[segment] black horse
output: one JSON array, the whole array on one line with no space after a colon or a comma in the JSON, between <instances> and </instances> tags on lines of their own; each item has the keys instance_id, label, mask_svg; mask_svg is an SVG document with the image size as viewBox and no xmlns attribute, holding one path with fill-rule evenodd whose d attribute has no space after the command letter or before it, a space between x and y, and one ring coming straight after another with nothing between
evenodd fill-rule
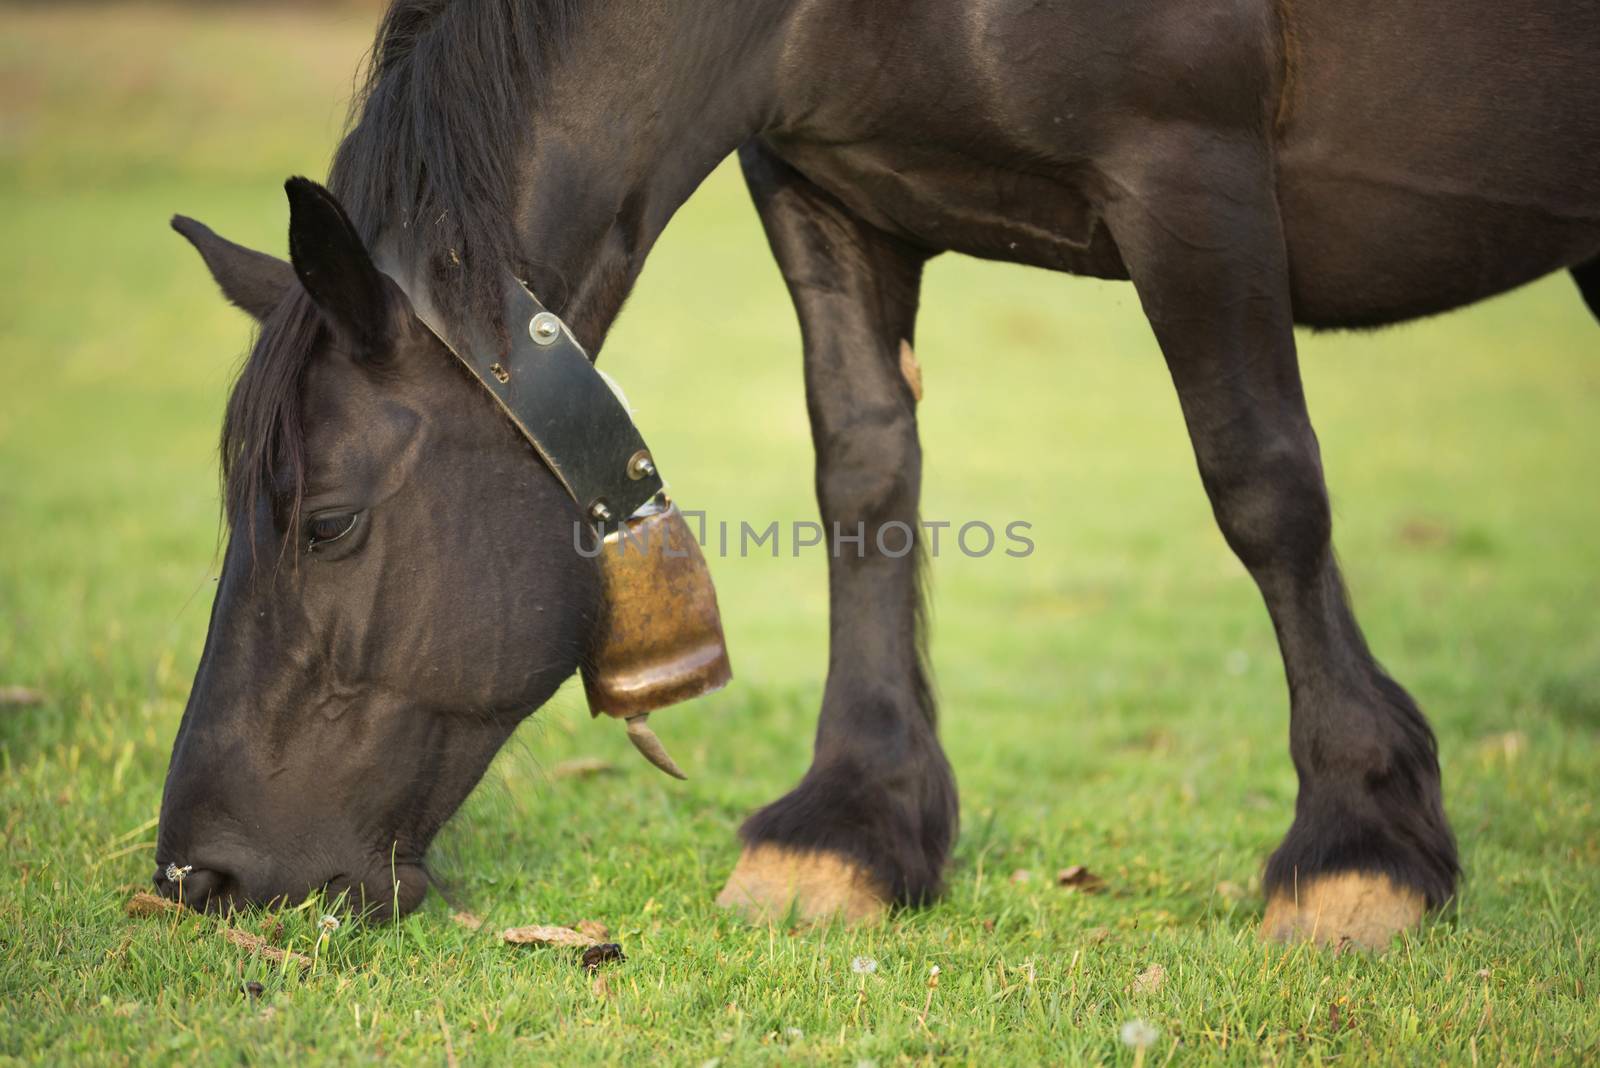
<instances>
[{"instance_id":1,"label":"black horse","mask_svg":"<svg viewBox=\"0 0 1600 1068\"><path fill-rule=\"evenodd\" d=\"M516 725L589 657L607 601L596 564L571 548L582 510L413 312L424 299L452 324L479 324L503 339L502 279L514 273L595 353L672 213L723 158L736 151L802 324L818 498L824 523L868 530L867 551L831 555L831 653L812 767L795 789L750 817L724 901L760 915L789 907L856 918L935 896L958 822L955 784L940 745L922 651L917 558L877 551L871 532L916 520L921 466L910 352L923 264L945 250L1134 283L1174 379L1216 522L1261 589L1281 646L1291 695L1290 747L1301 785L1292 825L1266 866L1267 933L1377 943L1452 897L1459 870L1429 724L1365 645L1332 554L1329 501L1298 371L1293 326L1370 327L1448 310L1567 268L1600 315L1600 6L1549 0L1152 0L677 0L398 0L387 15L327 187L291 181L290 264L228 243L193 221L177 219L229 298L260 321L260 336L229 403L222 441L230 538L201 666L175 745L161 813L158 885L214 905L349 888L381 907L413 908L425 892L424 852Z\"/></svg>"}]
</instances>

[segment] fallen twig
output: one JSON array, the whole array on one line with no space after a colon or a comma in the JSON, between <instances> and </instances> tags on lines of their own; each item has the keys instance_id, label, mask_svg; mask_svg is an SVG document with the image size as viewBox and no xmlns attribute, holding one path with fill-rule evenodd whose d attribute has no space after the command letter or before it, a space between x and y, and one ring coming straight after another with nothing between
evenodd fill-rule
<instances>
[{"instance_id":1,"label":"fallen twig","mask_svg":"<svg viewBox=\"0 0 1600 1068\"><path fill-rule=\"evenodd\" d=\"M141 891L134 894L125 905L126 916L138 918L175 913L183 910L183 906L176 902L148 892Z\"/></svg>"},{"instance_id":2,"label":"fallen twig","mask_svg":"<svg viewBox=\"0 0 1600 1068\"><path fill-rule=\"evenodd\" d=\"M259 935L232 927L224 926L218 928L218 932L224 940L251 953L258 954L275 963L291 962L309 967L312 963L312 959L303 954L271 945L267 940ZM125 906L125 913L130 917L140 918L194 911L179 903L145 891L134 893Z\"/></svg>"},{"instance_id":3,"label":"fallen twig","mask_svg":"<svg viewBox=\"0 0 1600 1068\"><path fill-rule=\"evenodd\" d=\"M237 928L227 927L221 929L219 933L227 941L250 952L258 954L275 963L281 963L288 961L307 966L311 965L312 960L304 954L270 945L262 937Z\"/></svg>"}]
</instances>

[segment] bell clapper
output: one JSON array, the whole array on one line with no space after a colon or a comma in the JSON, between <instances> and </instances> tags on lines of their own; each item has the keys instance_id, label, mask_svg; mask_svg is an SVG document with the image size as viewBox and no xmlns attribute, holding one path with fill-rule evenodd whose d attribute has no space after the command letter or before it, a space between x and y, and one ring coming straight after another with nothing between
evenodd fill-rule
<instances>
[{"instance_id":1,"label":"bell clapper","mask_svg":"<svg viewBox=\"0 0 1600 1068\"><path fill-rule=\"evenodd\" d=\"M667 752L659 738L647 725L649 713L642 713L626 718L627 733L630 740L637 750L653 765L668 775L681 780L687 780L686 775Z\"/></svg>"}]
</instances>

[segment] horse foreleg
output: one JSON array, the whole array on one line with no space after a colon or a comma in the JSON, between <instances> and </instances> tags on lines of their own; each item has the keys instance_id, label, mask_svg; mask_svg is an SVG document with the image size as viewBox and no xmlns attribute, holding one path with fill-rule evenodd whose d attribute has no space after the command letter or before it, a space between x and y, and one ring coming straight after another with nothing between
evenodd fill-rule
<instances>
[{"instance_id":1,"label":"horse foreleg","mask_svg":"<svg viewBox=\"0 0 1600 1068\"><path fill-rule=\"evenodd\" d=\"M918 903L935 895L958 817L954 781L936 735L933 699L922 661L917 536L921 459L912 386L901 367L901 348L912 336L924 255L865 224L761 146L752 143L740 152L746 178L801 321L804 344L806 390L816 455L816 487L829 555L830 631L829 667L811 768L791 792L758 811L743 826L744 853L718 901L759 918L780 918L795 906L804 918L870 919L892 903Z\"/></svg>"},{"instance_id":2,"label":"horse foreleg","mask_svg":"<svg viewBox=\"0 0 1600 1068\"><path fill-rule=\"evenodd\" d=\"M1597 320L1600 320L1600 257L1572 269L1572 274L1588 307Z\"/></svg>"},{"instance_id":3,"label":"horse foreleg","mask_svg":"<svg viewBox=\"0 0 1600 1068\"><path fill-rule=\"evenodd\" d=\"M1290 750L1301 783L1292 826L1266 866L1264 936L1379 946L1451 896L1458 871L1455 846L1444 814L1434 735L1410 696L1375 662L1352 612L1331 545L1331 513L1317 443L1304 400L1293 335L1287 263L1268 150L1250 132L1157 133L1130 141L1129 160L1109 162L1106 217L1170 367L1213 512L1227 542L1257 583L1275 625L1291 697Z\"/></svg>"}]
</instances>

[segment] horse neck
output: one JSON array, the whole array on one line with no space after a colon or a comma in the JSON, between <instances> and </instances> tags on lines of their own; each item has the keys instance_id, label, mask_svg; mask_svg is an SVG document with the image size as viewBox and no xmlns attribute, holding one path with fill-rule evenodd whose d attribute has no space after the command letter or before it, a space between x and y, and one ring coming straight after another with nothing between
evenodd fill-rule
<instances>
[{"instance_id":1,"label":"horse neck","mask_svg":"<svg viewBox=\"0 0 1600 1068\"><path fill-rule=\"evenodd\" d=\"M529 145L517 178L517 245L528 282L545 303L562 316L591 353L597 353L653 245L673 214L721 161L769 123L776 109L776 80L783 30L795 0L685 0L647 5L607 0L589 5L551 71L529 122Z\"/></svg>"}]
</instances>

